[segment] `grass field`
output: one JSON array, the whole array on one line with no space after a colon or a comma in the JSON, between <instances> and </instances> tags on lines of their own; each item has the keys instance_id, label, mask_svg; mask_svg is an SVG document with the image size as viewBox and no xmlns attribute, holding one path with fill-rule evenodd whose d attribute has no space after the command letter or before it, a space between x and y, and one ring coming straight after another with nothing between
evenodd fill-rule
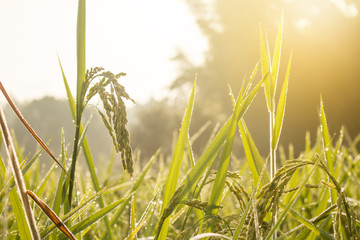
<instances>
[{"instance_id":1,"label":"grass field","mask_svg":"<svg viewBox=\"0 0 360 240\"><path fill-rule=\"evenodd\" d=\"M315 142L310 143L310 134L306 134L305 147L299 157L295 158L290 144L288 152L278 145L285 113L292 56L288 56L286 72L279 75L282 41L282 19L280 24L273 53L269 53L267 43L260 28L261 62L256 65L250 77L244 79L240 92L235 94L230 90L234 111L220 128L213 130L213 134L199 156L193 156L192 145L196 139L188 135L196 96L196 78L194 83L171 156L164 156L159 149L145 165L137 152L133 153L130 144L124 100L132 100L118 80L124 77L124 73L114 74L101 68L85 69L85 0L79 0L77 27L77 90L74 98L67 83L66 76L59 61L70 108L74 119L75 134L72 150L63 138L60 157L53 156L31 127L27 126L43 148L33 156L25 156L7 129L6 121L1 113L2 142L8 153L1 156L0 163L0 237L4 239L204 239L360 239L360 193L357 188L360 184L360 156L357 149L360 135L352 140L343 129L337 134L328 131L323 99L319 99L319 127ZM112 139L116 154L100 166L95 166L85 132L91 124L82 125L82 114L89 101L96 96L101 100L102 104L98 111ZM259 91L265 91L266 102L269 114L269 150L267 156L261 156L243 117ZM41 164L39 157L41 153L49 155L55 160L45 175L40 173ZM241 147L246 157L240 160L232 154L233 147ZM113 164L121 158L124 171L115 168ZM234 138L241 138L242 146L234 146ZM82 155L86 164L77 164ZM238 168L234 171L229 170L229 164ZM277 85L281 94L276 97Z\"/></svg>"}]
</instances>

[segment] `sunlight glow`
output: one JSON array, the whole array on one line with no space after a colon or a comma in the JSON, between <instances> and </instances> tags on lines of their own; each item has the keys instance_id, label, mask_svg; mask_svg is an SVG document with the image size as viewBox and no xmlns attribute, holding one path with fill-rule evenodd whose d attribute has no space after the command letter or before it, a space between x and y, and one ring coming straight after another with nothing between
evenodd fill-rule
<instances>
[{"instance_id":1,"label":"sunlight glow","mask_svg":"<svg viewBox=\"0 0 360 240\"><path fill-rule=\"evenodd\" d=\"M311 21L308 19L306 18L302 18L298 20L295 22L295 26L300 30L303 30L311 24Z\"/></svg>"},{"instance_id":2,"label":"sunlight glow","mask_svg":"<svg viewBox=\"0 0 360 240\"><path fill-rule=\"evenodd\" d=\"M354 17L358 15L358 11L357 7L353 4L349 4L344 0L330 0L333 4L337 6L338 8L342 13L345 17L350 18Z\"/></svg>"}]
</instances>

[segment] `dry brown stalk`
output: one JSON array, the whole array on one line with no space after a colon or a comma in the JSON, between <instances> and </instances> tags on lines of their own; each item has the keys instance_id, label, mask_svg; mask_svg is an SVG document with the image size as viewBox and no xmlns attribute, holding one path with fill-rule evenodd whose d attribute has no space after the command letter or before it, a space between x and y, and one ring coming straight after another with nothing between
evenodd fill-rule
<instances>
[{"instance_id":1,"label":"dry brown stalk","mask_svg":"<svg viewBox=\"0 0 360 240\"><path fill-rule=\"evenodd\" d=\"M0 123L3 136L5 142L5 146L9 159L11 167L15 180L19 194L21 197L21 201L25 211L27 222L31 231L32 238L36 240L40 240L40 235L38 230L36 224L34 216L30 206L29 200L26 192L26 188L25 184L18 161L13 143L4 115L2 108L0 106Z\"/></svg>"}]
</instances>

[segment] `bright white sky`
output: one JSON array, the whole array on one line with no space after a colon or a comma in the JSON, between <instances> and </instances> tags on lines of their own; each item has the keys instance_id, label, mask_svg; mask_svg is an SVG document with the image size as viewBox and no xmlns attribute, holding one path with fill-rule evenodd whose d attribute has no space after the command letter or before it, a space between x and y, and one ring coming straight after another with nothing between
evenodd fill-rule
<instances>
[{"instance_id":1,"label":"bright white sky","mask_svg":"<svg viewBox=\"0 0 360 240\"><path fill-rule=\"evenodd\" d=\"M152 96L161 97L164 93L163 89L173 81L178 73L177 64L169 60L177 53L178 48L184 52L194 64L201 64L203 60L203 54L208 48L207 40L200 32L195 20L184 2L180 0L139 0L135 1L127 0L87 0L87 68L101 66L113 72L126 72L127 76L123 78L121 82L126 88L132 98L139 102L143 102ZM76 70L76 30L77 0L50 1L46 0L0 0L0 79L12 97L21 102L48 95L65 98L65 91L57 58L58 53L66 75L73 92L75 92ZM353 4L347 4L345 0L329 0L334 4L348 17L355 16L359 13ZM302 28L309 24L309 19L300 19L298 28ZM0 96L0 103L4 103L4 98Z\"/></svg>"},{"instance_id":2,"label":"bright white sky","mask_svg":"<svg viewBox=\"0 0 360 240\"><path fill-rule=\"evenodd\" d=\"M120 72L126 72L127 76L123 78L121 82L125 87L132 98L139 102L143 102L151 96L159 97L163 94L162 90L172 82L177 75L177 65L169 59L176 54L177 49L182 49L194 64L201 64L203 60L203 54L208 46L206 38L201 34L192 15L184 2L180 0L158 0L154 1L142 0L133 1L129 0L105 0L101 1L87 0L87 37L86 48L87 68L100 66L115 73ZM0 0L0 80L13 98L21 102L47 95L65 98L66 95L57 58L57 53L59 55L67 78L74 94L76 83L76 29L77 1L73 0L52 1L44 0ZM4 102L4 98L0 96L0 102Z\"/></svg>"}]
</instances>

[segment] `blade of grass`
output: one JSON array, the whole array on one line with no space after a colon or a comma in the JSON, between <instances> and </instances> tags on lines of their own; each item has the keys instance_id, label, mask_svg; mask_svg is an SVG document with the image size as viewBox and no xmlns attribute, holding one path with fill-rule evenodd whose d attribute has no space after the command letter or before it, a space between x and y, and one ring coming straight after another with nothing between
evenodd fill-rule
<instances>
[{"instance_id":1,"label":"blade of grass","mask_svg":"<svg viewBox=\"0 0 360 240\"><path fill-rule=\"evenodd\" d=\"M76 97L77 110L81 110L82 109L83 99L81 99L82 94L83 86L85 82L86 56L85 57L86 51L86 38L85 34L86 30L86 1L84 0L79 0L78 3L77 27L77 36L76 34L77 39L76 43L77 49L77 99ZM81 112L77 112L80 113L81 116Z\"/></svg>"},{"instance_id":2,"label":"blade of grass","mask_svg":"<svg viewBox=\"0 0 360 240\"><path fill-rule=\"evenodd\" d=\"M132 195L131 199L130 212L130 231L132 234L135 230L136 220L136 207L137 209L136 200L136 192ZM129 240L135 240L136 233L132 236L134 237L130 237Z\"/></svg>"},{"instance_id":3,"label":"blade of grass","mask_svg":"<svg viewBox=\"0 0 360 240\"><path fill-rule=\"evenodd\" d=\"M290 57L285 78L281 92L277 108L275 121L273 134L272 137L272 147L273 149L277 149L278 144L280 135L282 128L286 102L288 86L288 82L290 71L292 55L291 53Z\"/></svg>"},{"instance_id":4,"label":"blade of grass","mask_svg":"<svg viewBox=\"0 0 360 240\"><path fill-rule=\"evenodd\" d=\"M62 198L61 200L62 193L62 189L63 191L61 184L64 181L65 177L63 171L59 178L58 183L56 189L53 203L52 208L54 212L58 215L59 215L61 206L62 206ZM62 129L61 136L61 156L62 162L65 166L66 163L66 159L67 153L65 146L65 142L64 129Z\"/></svg>"},{"instance_id":5,"label":"blade of grass","mask_svg":"<svg viewBox=\"0 0 360 240\"><path fill-rule=\"evenodd\" d=\"M195 184L203 175L206 169L212 165L216 158L215 157L224 143L226 138L227 131L230 126L230 122L231 116L228 121L222 127L206 149L205 149L203 153L195 165L185 177L182 183L184 187L179 197L180 202L191 190L195 185ZM264 80L261 80L241 103L241 108L240 112L239 117L242 117L250 105L256 95L257 92L263 83Z\"/></svg>"},{"instance_id":6,"label":"blade of grass","mask_svg":"<svg viewBox=\"0 0 360 240\"><path fill-rule=\"evenodd\" d=\"M296 227L290 230L289 232L285 233L279 237L277 238L279 239L283 239L296 232L300 230L299 234L295 237L295 240L311 239L311 237L309 238L310 233L314 233L308 228L306 228L305 224L301 224ZM316 227L321 221L322 221L327 218L328 218L331 213L336 207L336 205L332 205L320 214L313 218L308 220L304 219L311 224L315 226L320 232L323 232L327 234L323 234L324 236L326 235L332 239L334 239L333 237L324 231L321 227ZM288 211L293 217L297 218L298 213L292 210ZM286 208L284 204L280 204L281 209L282 208Z\"/></svg>"},{"instance_id":7,"label":"blade of grass","mask_svg":"<svg viewBox=\"0 0 360 240\"><path fill-rule=\"evenodd\" d=\"M339 164L339 162L335 162L339 156L339 158L341 158L340 147L341 149L344 135L344 130L343 125L340 130L339 137L334 149L334 153L333 158L334 165L338 165L340 166L344 164ZM339 175L339 173L341 168L339 167L337 167L334 171L333 175L336 179Z\"/></svg>"},{"instance_id":8,"label":"blade of grass","mask_svg":"<svg viewBox=\"0 0 360 240\"><path fill-rule=\"evenodd\" d=\"M230 122L231 116L219 131L205 150L199 159L194 166L186 175L180 186L182 186L182 189L178 196L178 201L183 200L188 193L193 189L200 178L203 177L204 172L210 167L212 166L221 147L224 143L226 138L227 131L230 126ZM254 88L242 102L240 111L239 118L243 116L252 102L258 91L265 79L262 79ZM161 225L157 227L161 229Z\"/></svg>"},{"instance_id":9,"label":"blade of grass","mask_svg":"<svg viewBox=\"0 0 360 240\"><path fill-rule=\"evenodd\" d=\"M63 223L65 223L71 219L82 213L84 211L92 204L93 204L95 199L99 197L103 193L105 189L100 190L102 191L97 192L86 200L87 201L84 201L65 215L64 216L60 218ZM41 237L44 238L55 230L58 227L54 224L51 224L51 225L47 227L43 230L41 232Z\"/></svg>"},{"instance_id":10,"label":"blade of grass","mask_svg":"<svg viewBox=\"0 0 360 240\"><path fill-rule=\"evenodd\" d=\"M322 97L320 97L320 118L321 126L322 140L324 151L324 156L326 163L327 161L327 166L331 175L334 175L334 160L331 153L333 148L328 128L325 114L323 102ZM337 200L337 195L336 190L330 190L332 204L336 204Z\"/></svg>"},{"instance_id":11,"label":"blade of grass","mask_svg":"<svg viewBox=\"0 0 360 240\"><path fill-rule=\"evenodd\" d=\"M290 209L290 214L293 216L308 229L318 236L321 236L321 238L329 240L333 240L334 239L331 235L320 228L319 228L314 224L310 221L306 219L302 216L296 212L291 210Z\"/></svg>"},{"instance_id":12,"label":"blade of grass","mask_svg":"<svg viewBox=\"0 0 360 240\"><path fill-rule=\"evenodd\" d=\"M271 96L274 96L276 91L278 77L280 62L281 51L282 45L283 24L283 18L284 14L282 11L282 14L279 27L276 41L275 46L273 57L272 65L271 70L271 79L273 88L272 89Z\"/></svg>"},{"instance_id":13,"label":"blade of grass","mask_svg":"<svg viewBox=\"0 0 360 240\"><path fill-rule=\"evenodd\" d=\"M86 17L85 0L79 0L78 3L77 29L77 88L76 103L75 126L75 134L73 146L72 160L69 171L70 173L70 178L74 179L75 175L75 171L78 153L79 149L78 144L80 136L80 132L81 118L83 110L83 106L84 96L83 91L85 90L84 86L85 80L85 27ZM67 212L71 209L71 205L73 190L73 181L68 183L69 186L67 204L65 204L65 211Z\"/></svg>"},{"instance_id":14,"label":"blade of grass","mask_svg":"<svg viewBox=\"0 0 360 240\"><path fill-rule=\"evenodd\" d=\"M127 196L127 197L120 199L105 207L89 216L85 219L74 225L69 228L70 230L73 234L77 234L98 221L105 216L115 209L123 202L127 200L130 200L131 196ZM64 237L60 237L60 240L64 240L65 239Z\"/></svg>"},{"instance_id":15,"label":"blade of grass","mask_svg":"<svg viewBox=\"0 0 360 240\"><path fill-rule=\"evenodd\" d=\"M239 130L240 130L240 134L243 144L244 150L246 155L246 159L248 163L252 176L255 185L257 185L260 175L265 166L260 154L250 134L249 130L248 130L244 119L241 119L238 124ZM264 174L264 175L262 179L261 186L262 186L270 182L270 179L266 170L265 169Z\"/></svg>"},{"instance_id":16,"label":"blade of grass","mask_svg":"<svg viewBox=\"0 0 360 240\"><path fill-rule=\"evenodd\" d=\"M26 215L23 209L20 198L19 197L16 192L16 188L13 188L9 193L9 199L12 207L12 211L15 217L18 231L19 231L20 239L25 240L32 239L32 235L28 226L25 216Z\"/></svg>"},{"instance_id":17,"label":"blade of grass","mask_svg":"<svg viewBox=\"0 0 360 240\"><path fill-rule=\"evenodd\" d=\"M161 212L163 213L174 193L175 192L179 176L182 162L186 144L186 141L190 125L190 122L194 104L195 92L196 78L195 78L193 86L184 116L181 126L180 132L178 138L174 152L173 157L168 176L169 176L166 182L162 211ZM169 223L169 219L167 218L162 226L160 233L158 236L160 240L165 240L167 234Z\"/></svg>"},{"instance_id":18,"label":"blade of grass","mask_svg":"<svg viewBox=\"0 0 360 240\"><path fill-rule=\"evenodd\" d=\"M207 211L207 215L211 215L213 216L217 215L218 211L218 207L216 207L220 205L225 185L225 181L230 160L231 153L236 130L237 123L241 109L240 94L236 102L235 108L227 134L226 141L222 155L219 164L214 184L212 189L208 207ZM214 224L211 229L214 230Z\"/></svg>"},{"instance_id":19,"label":"blade of grass","mask_svg":"<svg viewBox=\"0 0 360 240\"><path fill-rule=\"evenodd\" d=\"M260 25L260 39L261 59L262 75L265 80L264 79L265 93L268 110L269 112L273 112L274 110L274 104L272 92L272 85L270 63L269 54L267 50L263 36L262 29Z\"/></svg>"}]
</instances>

